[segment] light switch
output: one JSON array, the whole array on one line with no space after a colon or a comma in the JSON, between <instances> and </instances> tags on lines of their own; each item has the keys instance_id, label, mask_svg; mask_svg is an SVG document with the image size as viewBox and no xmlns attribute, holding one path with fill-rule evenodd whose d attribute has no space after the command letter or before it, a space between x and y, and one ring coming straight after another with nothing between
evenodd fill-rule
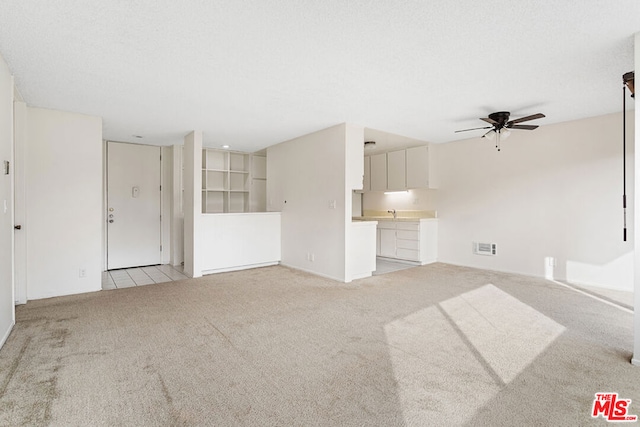
<instances>
[{"instance_id":1,"label":"light switch","mask_svg":"<svg viewBox=\"0 0 640 427\"><path fill-rule=\"evenodd\" d=\"M329 208L332 209L336 209L336 200L333 200L329 201Z\"/></svg>"}]
</instances>

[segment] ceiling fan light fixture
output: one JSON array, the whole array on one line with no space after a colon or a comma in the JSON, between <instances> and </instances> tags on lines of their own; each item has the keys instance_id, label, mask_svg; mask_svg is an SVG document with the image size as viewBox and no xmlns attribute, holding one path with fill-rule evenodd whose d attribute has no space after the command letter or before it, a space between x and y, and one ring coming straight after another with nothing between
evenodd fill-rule
<instances>
[{"instance_id":1,"label":"ceiling fan light fixture","mask_svg":"<svg viewBox=\"0 0 640 427\"><path fill-rule=\"evenodd\" d=\"M496 135L496 131L492 129L483 135L482 138L485 138L493 141L495 139Z\"/></svg>"},{"instance_id":2,"label":"ceiling fan light fixture","mask_svg":"<svg viewBox=\"0 0 640 427\"><path fill-rule=\"evenodd\" d=\"M625 73L623 76L623 81L624 83L630 91L631 93L631 97L634 98L635 96L634 74L634 71L630 71L632 72Z\"/></svg>"},{"instance_id":3,"label":"ceiling fan light fixture","mask_svg":"<svg viewBox=\"0 0 640 427\"><path fill-rule=\"evenodd\" d=\"M364 142L364 148L374 148L376 144L376 141L370 140Z\"/></svg>"},{"instance_id":4,"label":"ceiling fan light fixture","mask_svg":"<svg viewBox=\"0 0 640 427\"><path fill-rule=\"evenodd\" d=\"M500 130L500 136L503 140L507 138L511 135L511 131L505 128L504 128Z\"/></svg>"}]
</instances>

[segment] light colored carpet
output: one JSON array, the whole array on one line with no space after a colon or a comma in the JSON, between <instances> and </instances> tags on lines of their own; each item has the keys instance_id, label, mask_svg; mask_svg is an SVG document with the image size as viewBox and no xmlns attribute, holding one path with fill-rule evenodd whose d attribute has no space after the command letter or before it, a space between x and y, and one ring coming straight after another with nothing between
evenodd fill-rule
<instances>
[{"instance_id":1,"label":"light colored carpet","mask_svg":"<svg viewBox=\"0 0 640 427\"><path fill-rule=\"evenodd\" d=\"M30 302L17 308L17 325L0 354L0 425L117 426L211 425L216 426L281 426L570 425L605 425L603 418L592 419L590 415L595 392L618 392L621 398L632 399L630 414L640 414L640 369L629 364L632 346L632 314L543 279L437 264L432 264L342 284L279 266L207 276L203 278Z\"/></svg>"}]
</instances>

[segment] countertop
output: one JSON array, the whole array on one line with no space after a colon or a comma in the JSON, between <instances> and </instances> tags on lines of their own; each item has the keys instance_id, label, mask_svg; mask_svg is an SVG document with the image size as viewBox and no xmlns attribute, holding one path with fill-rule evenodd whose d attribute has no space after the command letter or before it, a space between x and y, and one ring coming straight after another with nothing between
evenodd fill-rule
<instances>
[{"instance_id":1,"label":"countertop","mask_svg":"<svg viewBox=\"0 0 640 427\"><path fill-rule=\"evenodd\" d=\"M437 218L430 218L408 217L398 217L394 219L392 216L362 216L360 217L352 217L352 221L385 221L408 222L414 222L428 220L433 221L437 221Z\"/></svg>"}]
</instances>

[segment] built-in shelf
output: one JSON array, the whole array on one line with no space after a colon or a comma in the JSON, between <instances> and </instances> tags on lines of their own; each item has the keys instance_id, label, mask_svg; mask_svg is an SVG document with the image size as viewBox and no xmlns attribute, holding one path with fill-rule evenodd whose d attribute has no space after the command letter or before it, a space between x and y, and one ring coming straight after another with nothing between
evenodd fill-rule
<instances>
[{"instance_id":1,"label":"built-in shelf","mask_svg":"<svg viewBox=\"0 0 640 427\"><path fill-rule=\"evenodd\" d=\"M253 156L247 153L226 151L213 149L204 149L202 159L202 213L235 213L255 211L265 211L261 206L252 206L252 192L264 192L263 186L252 189L254 180L251 173ZM255 156L258 164L266 166L266 158L262 156ZM257 200L264 199L260 195Z\"/></svg>"}]
</instances>

